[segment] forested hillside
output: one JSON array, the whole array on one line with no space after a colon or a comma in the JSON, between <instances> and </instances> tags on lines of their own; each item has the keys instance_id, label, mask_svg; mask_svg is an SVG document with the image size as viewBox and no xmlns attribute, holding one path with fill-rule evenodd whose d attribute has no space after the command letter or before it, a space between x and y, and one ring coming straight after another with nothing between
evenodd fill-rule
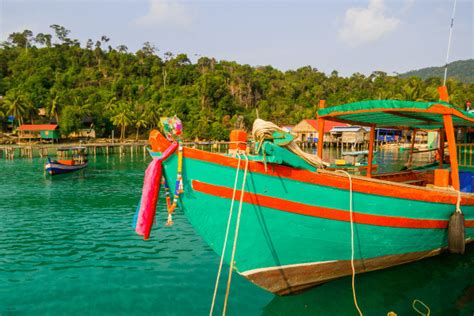
<instances>
[{"instance_id":1,"label":"forested hillside","mask_svg":"<svg viewBox=\"0 0 474 316\"><path fill-rule=\"evenodd\" d=\"M84 117L91 117L99 136L108 136L113 129L120 131L124 125L127 136L158 126L160 116L177 115L183 120L185 135L188 139L198 137L202 139L227 139L230 130L242 119L248 130L256 116L256 108L261 118L280 124L295 124L303 118L314 118L319 99L327 99L328 106L368 99L436 100L441 79L398 78L376 70L369 76L356 73L349 77L342 77L335 71L328 75L310 66L284 72L269 66L252 67L231 61L218 61L212 58L202 57L194 64L185 54L164 53L148 42L138 51L130 52L125 45L111 47L107 36L81 43L69 37L70 31L59 25L51 25L54 34L35 34L27 30L20 33L14 33L0 46L0 93L3 97L0 102L0 120L6 120L7 116L15 115L15 126L22 122L38 121L39 108L46 108L46 120L56 120L65 134L79 128ZM474 84L450 80L447 85L454 105L462 108L466 101L474 99Z\"/></svg>"},{"instance_id":2,"label":"forested hillside","mask_svg":"<svg viewBox=\"0 0 474 316\"><path fill-rule=\"evenodd\" d=\"M474 83L474 59L467 60L463 60L452 62L448 64L448 77L453 77L460 81L468 83ZM413 70L406 73L400 75L401 77L406 78L413 76L419 77L423 79L434 78L444 78L444 66L439 67L430 67L417 70Z\"/></svg>"}]
</instances>

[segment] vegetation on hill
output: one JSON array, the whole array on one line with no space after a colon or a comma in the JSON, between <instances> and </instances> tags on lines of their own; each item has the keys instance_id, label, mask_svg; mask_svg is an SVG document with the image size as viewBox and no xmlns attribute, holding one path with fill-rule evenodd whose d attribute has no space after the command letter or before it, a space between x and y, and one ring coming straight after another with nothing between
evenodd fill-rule
<instances>
[{"instance_id":1,"label":"vegetation on hill","mask_svg":"<svg viewBox=\"0 0 474 316\"><path fill-rule=\"evenodd\" d=\"M449 63L448 66L448 78L454 78L462 82L470 83L474 83L474 59L470 59L466 60L461 60ZM408 78L414 76L419 77L423 79L436 78L444 78L444 65L439 67L430 67L417 70L413 70L406 73L399 75L403 78Z\"/></svg>"},{"instance_id":2,"label":"vegetation on hill","mask_svg":"<svg viewBox=\"0 0 474 316\"><path fill-rule=\"evenodd\" d=\"M89 39L82 47L78 40L69 37L70 31L60 25L51 25L54 35L40 33L35 35L29 30L12 34L0 47L0 93L3 97L0 101L0 121L5 122L8 116L15 116L15 124L54 120L58 122L63 133L67 134L80 128L83 117L92 118L98 136L107 136L115 129L122 137L131 136L158 126L160 117L176 115L183 121L186 139L227 139L230 130L243 121L249 130L257 112L261 118L280 124L294 124L305 118L315 118L319 99L326 99L329 105L371 99L437 100L437 87L442 83L439 78L423 80L416 77L398 78L377 70L368 76L357 73L348 78L342 77L335 71L328 75L309 66L284 72L269 66L253 67L230 61L217 61L212 58L202 57L193 64L185 54L159 53L158 49L147 41L140 50L133 53L123 44L112 48L106 35L95 41ZM467 100L474 100L474 84L450 80L447 85L454 105L462 108ZM46 117L38 117L40 107L46 110Z\"/></svg>"}]
</instances>

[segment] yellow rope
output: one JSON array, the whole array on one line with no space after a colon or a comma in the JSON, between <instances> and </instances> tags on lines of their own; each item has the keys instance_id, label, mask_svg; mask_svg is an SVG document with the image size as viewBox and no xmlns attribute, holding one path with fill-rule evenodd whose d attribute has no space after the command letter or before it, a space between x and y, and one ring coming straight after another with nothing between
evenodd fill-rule
<instances>
[{"instance_id":1,"label":"yellow rope","mask_svg":"<svg viewBox=\"0 0 474 316\"><path fill-rule=\"evenodd\" d=\"M239 207L236 224L235 230L233 247L232 252L229 270L227 285L226 293L224 303L223 312L222 316L226 314L226 311L231 282L232 274L234 266L234 261L236 249L239 230L241 213L243 204L243 200L247 175L249 160L245 153L243 155L246 160L242 185L240 200Z\"/></svg>"},{"instance_id":2,"label":"yellow rope","mask_svg":"<svg viewBox=\"0 0 474 316\"><path fill-rule=\"evenodd\" d=\"M265 121L261 119L255 119L253 126L252 133L254 140L260 142L260 147L264 140L273 138L272 135L275 131L286 132L278 126L271 122ZM292 140L288 145L283 146L293 153L297 155L303 159L308 163L313 166L317 168L323 168L328 165L320 157L305 152Z\"/></svg>"},{"instance_id":3,"label":"yellow rope","mask_svg":"<svg viewBox=\"0 0 474 316\"><path fill-rule=\"evenodd\" d=\"M355 287L355 274L354 255L355 251L354 243L354 239L353 216L353 194L352 179L351 175L347 172L342 170L337 170L336 173L338 173L345 174L349 179L349 188L350 196L349 200L350 216L351 240L351 257L352 279L352 291L354 303L359 315L363 315L358 305Z\"/></svg>"},{"instance_id":4,"label":"yellow rope","mask_svg":"<svg viewBox=\"0 0 474 316\"><path fill-rule=\"evenodd\" d=\"M236 154L238 157L238 162L234 183L233 193L229 213L227 226L223 245L219 267L215 285L211 307L209 315L212 316L216 298L218 287L220 277L222 269L224 258L225 250L227 246L227 243L230 226L233 211L236 193L237 184L238 180L238 176L240 169L241 157L237 152Z\"/></svg>"}]
</instances>

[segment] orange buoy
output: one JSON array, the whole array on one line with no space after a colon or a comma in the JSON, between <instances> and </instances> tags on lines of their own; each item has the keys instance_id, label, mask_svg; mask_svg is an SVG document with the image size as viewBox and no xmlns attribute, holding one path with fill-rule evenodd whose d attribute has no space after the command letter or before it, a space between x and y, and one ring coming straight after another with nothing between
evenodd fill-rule
<instances>
[{"instance_id":1,"label":"orange buoy","mask_svg":"<svg viewBox=\"0 0 474 316\"><path fill-rule=\"evenodd\" d=\"M230 142L229 149L232 150L236 150L236 149L245 151L247 147L247 134L245 131L241 130L232 130L230 134Z\"/></svg>"}]
</instances>

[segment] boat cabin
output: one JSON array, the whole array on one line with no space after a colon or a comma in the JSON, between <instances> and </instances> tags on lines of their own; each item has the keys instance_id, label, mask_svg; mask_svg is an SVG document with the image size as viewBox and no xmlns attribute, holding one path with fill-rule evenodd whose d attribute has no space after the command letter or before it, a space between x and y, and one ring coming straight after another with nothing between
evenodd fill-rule
<instances>
[{"instance_id":1,"label":"boat cabin","mask_svg":"<svg viewBox=\"0 0 474 316\"><path fill-rule=\"evenodd\" d=\"M466 192L472 192L474 173L472 156L474 144L456 145L457 130L464 130L474 127L474 114L459 109L448 103L447 92L442 101L434 102L419 102L392 100L381 100L365 101L324 108L320 108L318 112L318 122L320 128L324 128L325 121L333 121L370 127L368 158L367 177L387 181L403 183L409 185L443 188L459 190ZM373 158L375 135L376 128L411 130L412 135L411 139L410 156L405 169L398 172L377 174L373 174ZM438 147L431 149L414 151L416 135L419 130L438 132ZM412 158L414 154L431 151L436 153L437 162L421 168L412 168ZM323 144L319 142L318 147L318 155L322 157ZM448 154L445 156L445 143L447 143Z\"/></svg>"},{"instance_id":2,"label":"boat cabin","mask_svg":"<svg viewBox=\"0 0 474 316\"><path fill-rule=\"evenodd\" d=\"M87 151L86 153L87 148L78 146L76 147L64 147L58 148L57 153L58 158L60 158L57 162L64 165L79 165L83 164L88 161L87 160Z\"/></svg>"}]
</instances>

